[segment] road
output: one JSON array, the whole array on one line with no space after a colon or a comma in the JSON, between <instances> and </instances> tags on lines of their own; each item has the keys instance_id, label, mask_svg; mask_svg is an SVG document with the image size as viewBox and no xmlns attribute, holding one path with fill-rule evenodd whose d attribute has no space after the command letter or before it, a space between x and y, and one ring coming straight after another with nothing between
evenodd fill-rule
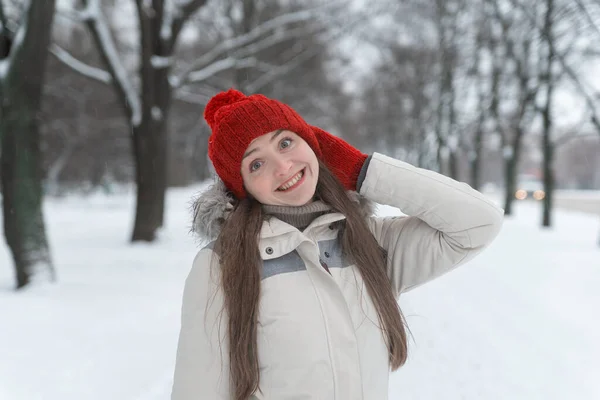
<instances>
[{"instance_id":1,"label":"road","mask_svg":"<svg viewBox=\"0 0 600 400\"><path fill-rule=\"evenodd\" d=\"M563 209L578 211L599 215L600 215L600 191L559 191L561 190L555 192L555 207Z\"/></svg>"}]
</instances>

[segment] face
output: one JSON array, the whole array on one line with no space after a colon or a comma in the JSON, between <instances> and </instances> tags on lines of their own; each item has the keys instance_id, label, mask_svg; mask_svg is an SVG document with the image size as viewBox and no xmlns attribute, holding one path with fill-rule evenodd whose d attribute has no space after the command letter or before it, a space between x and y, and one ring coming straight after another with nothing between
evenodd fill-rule
<instances>
[{"instance_id":1,"label":"face","mask_svg":"<svg viewBox=\"0 0 600 400\"><path fill-rule=\"evenodd\" d=\"M261 136L252 141L246 150L241 167L241 172L246 190L257 200L261 203L267 205L300 206L311 202L315 193L318 177L319 169L317 157L308 144L299 136L289 130L278 130Z\"/></svg>"}]
</instances>

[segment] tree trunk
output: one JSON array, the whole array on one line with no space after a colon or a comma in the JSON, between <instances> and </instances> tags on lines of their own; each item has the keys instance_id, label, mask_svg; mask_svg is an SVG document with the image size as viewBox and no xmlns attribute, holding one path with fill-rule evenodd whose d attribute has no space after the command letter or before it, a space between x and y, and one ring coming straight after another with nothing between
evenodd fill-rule
<instances>
[{"instance_id":1,"label":"tree trunk","mask_svg":"<svg viewBox=\"0 0 600 400\"><path fill-rule=\"evenodd\" d=\"M459 180L459 170L457 149L455 149L450 151L449 156L449 175L452 179Z\"/></svg>"},{"instance_id":2,"label":"tree trunk","mask_svg":"<svg viewBox=\"0 0 600 400\"><path fill-rule=\"evenodd\" d=\"M547 43L547 52L546 69L544 78L546 85L547 92L544 107L542 110L543 126L543 180L545 195L543 202L542 227L549 227L553 224L551 217L553 200L554 180L552 167L554 150L551 138L552 121L551 108L553 94L554 84L552 71L554 58L553 33L552 31L554 4L554 0L546 0L547 7L543 32L544 39Z\"/></svg>"},{"instance_id":3,"label":"tree trunk","mask_svg":"<svg viewBox=\"0 0 600 400\"><path fill-rule=\"evenodd\" d=\"M483 124L484 123L480 122L474 140L474 148L471 157L470 162L470 166L471 184L474 189L480 190L481 186L481 174L483 146Z\"/></svg>"},{"instance_id":4,"label":"tree trunk","mask_svg":"<svg viewBox=\"0 0 600 400\"><path fill-rule=\"evenodd\" d=\"M21 43L12 47L9 57L1 61L8 64L7 74L0 82L0 133L2 153L0 159L3 196L4 231L7 243L11 250L15 264L17 283L17 288L21 288L34 281L55 281L55 274L46 237L42 206L42 202L40 133L37 119L40 111L43 81L55 4L55 0L47 0L42 2L35 1L30 3L20 29L24 30Z\"/></svg>"},{"instance_id":5,"label":"tree trunk","mask_svg":"<svg viewBox=\"0 0 600 400\"><path fill-rule=\"evenodd\" d=\"M552 165L553 163L553 152L554 154L553 144L550 138L551 126L551 117L549 107L548 105L542 114L544 115L543 122L544 129L543 140L543 182L545 194L543 201L543 207L542 226L549 227L552 225L552 210L553 202L554 180ZM551 97L550 90L548 90L548 96Z\"/></svg>"},{"instance_id":6,"label":"tree trunk","mask_svg":"<svg viewBox=\"0 0 600 400\"><path fill-rule=\"evenodd\" d=\"M516 187L517 168L518 164L518 158L513 154L512 156L508 157L504 160L505 190L505 194L504 205L505 215L509 216L513 214L512 209Z\"/></svg>"},{"instance_id":7,"label":"tree trunk","mask_svg":"<svg viewBox=\"0 0 600 400\"><path fill-rule=\"evenodd\" d=\"M133 142L133 150L135 163L137 191L135 220L132 235L132 241L153 241L157 230L163 225L164 209L166 190L166 160L167 156L166 135L166 130L163 124L158 123L150 118L144 118L141 125L134 126L132 138Z\"/></svg>"},{"instance_id":8,"label":"tree trunk","mask_svg":"<svg viewBox=\"0 0 600 400\"><path fill-rule=\"evenodd\" d=\"M136 169L137 199L135 220L132 235L132 241L153 241L156 235L156 231L163 226L167 180L168 153L167 120L172 98L171 88L168 78L170 70L170 65L154 66L151 59L156 56L168 58L172 56L173 49L165 44L160 38L160 34L163 15L163 8L156 9L154 13L146 13L141 7L139 12L141 36L141 75L142 85L141 90L142 120L140 126L133 126L132 146Z\"/></svg>"},{"instance_id":9,"label":"tree trunk","mask_svg":"<svg viewBox=\"0 0 600 400\"><path fill-rule=\"evenodd\" d=\"M505 182L506 186L505 201L505 215L512 215L512 205L515 199L514 195L517 188L518 167L520 160L520 154L522 150L522 139L524 135L524 130L518 126L516 127L515 136L511 147L512 153L505 161Z\"/></svg>"}]
</instances>

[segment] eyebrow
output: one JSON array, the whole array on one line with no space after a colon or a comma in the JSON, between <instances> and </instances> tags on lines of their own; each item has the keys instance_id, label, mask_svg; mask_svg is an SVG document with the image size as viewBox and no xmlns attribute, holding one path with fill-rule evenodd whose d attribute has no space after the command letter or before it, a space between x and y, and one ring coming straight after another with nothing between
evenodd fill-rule
<instances>
[{"instance_id":1,"label":"eyebrow","mask_svg":"<svg viewBox=\"0 0 600 400\"><path fill-rule=\"evenodd\" d=\"M275 132L270 139L270 143L272 143L284 130L285 129L280 129L276 131ZM254 152L258 150L259 150L259 148L255 148L253 149L248 151L243 155L243 159L244 159Z\"/></svg>"}]
</instances>

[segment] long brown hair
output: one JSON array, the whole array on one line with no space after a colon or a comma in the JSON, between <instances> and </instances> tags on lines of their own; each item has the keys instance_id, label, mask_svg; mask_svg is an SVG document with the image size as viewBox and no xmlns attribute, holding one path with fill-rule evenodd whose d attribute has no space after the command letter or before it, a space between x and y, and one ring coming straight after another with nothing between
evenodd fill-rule
<instances>
[{"instance_id":1,"label":"long brown hair","mask_svg":"<svg viewBox=\"0 0 600 400\"><path fill-rule=\"evenodd\" d=\"M246 400L259 388L259 368L257 344L257 328L262 262L258 247L259 235L265 217L259 202L250 197L234 203L234 208L224 224L217 240L215 249L220 258L221 280L225 301L224 308L228 317L228 330L230 373L230 381L234 400ZM343 252L358 268L376 309L383 336L389 352L389 361L393 371L405 363L407 356L407 341L404 319L393 292L391 283L386 273L386 252L377 242L361 213L359 206L351 200L340 182L327 168L323 163L319 162L319 177L316 190L316 197L328 204L336 211L346 215L340 230L340 236Z\"/></svg>"}]
</instances>

